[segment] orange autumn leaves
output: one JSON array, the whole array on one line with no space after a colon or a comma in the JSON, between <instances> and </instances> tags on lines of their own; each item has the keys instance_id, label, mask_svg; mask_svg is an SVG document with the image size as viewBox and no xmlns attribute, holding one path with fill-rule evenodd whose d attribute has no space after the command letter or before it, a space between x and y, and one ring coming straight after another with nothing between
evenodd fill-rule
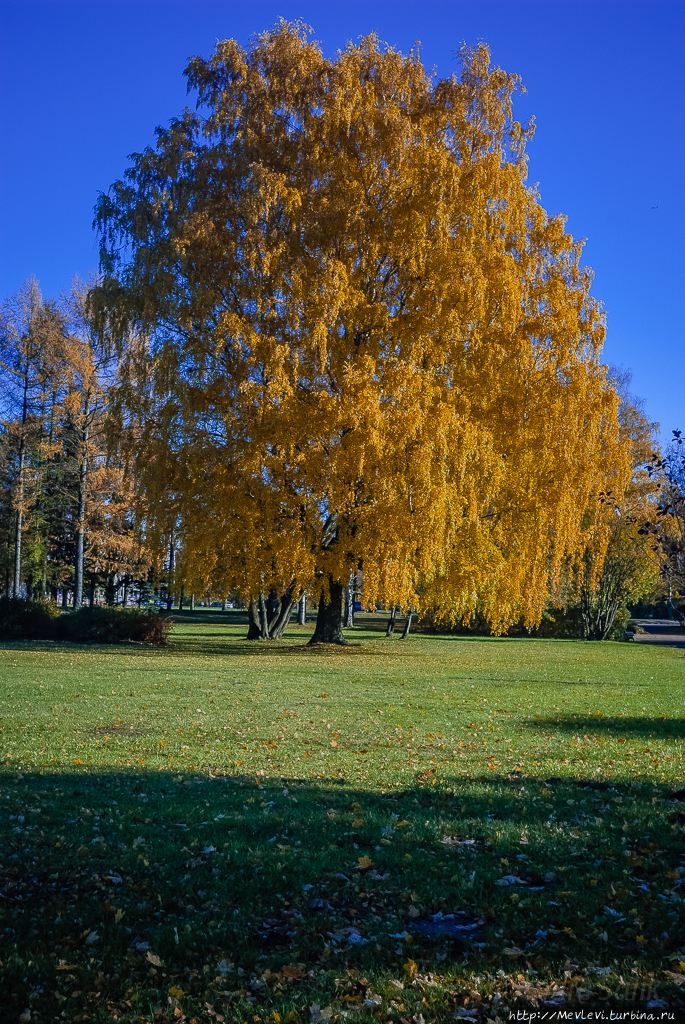
<instances>
[{"instance_id":1,"label":"orange autumn leaves","mask_svg":"<svg viewBox=\"0 0 685 1024\"><path fill-rule=\"evenodd\" d=\"M526 180L525 145L533 130L514 121L510 104L519 79L491 66L486 46L463 52L461 77L435 81L413 51L407 58L369 36L328 59L302 26L283 23L244 50L234 41L220 42L210 60L195 58L187 69L189 85L199 92L199 113L185 113L146 150L98 206L105 270L119 281L100 293L110 317L128 323L149 339L119 397L136 427L131 457L153 531L175 530L184 548L178 567L187 583L252 594L296 586L315 594L363 568L364 601L434 610L449 620L481 611L496 632L518 619L535 625L550 592L559 593L565 574L602 526L590 508L609 475L620 490L626 462L615 431L616 398L597 359L605 329L600 305L589 294L591 276L561 217L549 218Z\"/></svg>"}]
</instances>

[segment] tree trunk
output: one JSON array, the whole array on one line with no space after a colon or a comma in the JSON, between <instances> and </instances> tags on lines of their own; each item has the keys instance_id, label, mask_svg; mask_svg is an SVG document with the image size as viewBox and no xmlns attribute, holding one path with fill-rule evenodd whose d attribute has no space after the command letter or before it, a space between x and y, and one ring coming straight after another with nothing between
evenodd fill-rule
<instances>
[{"instance_id":1,"label":"tree trunk","mask_svg":"<svg viewBox=\"0 0 685 1024\"><path fill-rule=\"evenodd\" d=\"M20 443L18 474L17 507L15 539L14 584L14 599L20 598L21 574L22 550L23 508L24 493L23 495L25 455L24 425L26 418L26 395L24 401L24 412L22 420L22 433Z\"/></svg>"},{"instance_id":2,"label":"tree trunk","mask_svg":"<svg viewBox=\"0 0 685 1024\"><path fill-rule=\"evenodd\" d=\"M345 590L344 624L346 628L352 628L354 625L354 587L353 576Z\"/></svg>"},{"instance_id":3,"label":"tree trunk","mask_svg":"<svg viewBox=\"0 0 685 1024\"><path fill-rule=\"evenodd\" d=\"M248 607L248 640L263 639L280 639L290 619L294 605L294 583L279 598L275 590L270 596L268 604L262 592L257 599L251 596Z\"/></svg>"},{"instance_id":4,"label":"tree trunk","mask_svg":"<svg viewBox=\"0 0 685 1024\"><path fill-rule=\"evenodd\" d=\"M68 592L66 588L62 588L62 603L61 605L63 610L66 610L68 607Z\"/></svg>"},{"instance_id":5,"label":"tree trunk","mask_svg":"<svg viewBox=\"0 0 685 1024\"><path fill-rule=\"evenodd\" d=\"M77 515L74 602L74 610L78 610L82 606L83 596L84 546L86 499L87 476L88 470L87 448L89 436L89 396L86 396L84 409L85 423L83 434L84 449L80 461L77 506Z\"/></svg>"},{"instance_id":6,"label":"tree trunk","mask_svg":"<svg viewBox=\"0 0 685 1024\"><path fill-rule=\"evenodd\" d=\"M184 587L182 584L181 587L179 599L179 611L183 611L184 597Z\"/></svg>"},{"instance_id":7,"label":"tree trunk","mask_svg":"<svg viewBox=\"0 0 685 1024\"><path fill-rule=\"evenodd\" d=\"M108 607L114 606L116 603L116 593L118 588L116 584L116 574L111 572L106 574L105 581L105 602Z\"/></svg>"},{"instance_id":8,"label":"tree trunk","mask_svg":"<svg viewBox=\"0 0 685 1024\"><path fill-rule=\"evenodd\" d=\"M266 602L263 593L260 592L258 606L259 610L260 632L260 637L263 639L269 639L269 623Z\"/></svg>"},{"instance_id":9,"label":"tree trunk","mask_svg":"<svg viewBox=\"0 0 685 1024\"><path fill-rule=\"evenodd\" d=\"M91 572L91 579L90 588L89 603L91 608L95 606L96 577L95 572Z\"/></svg>"},{"instance_id":10,"label":"tree trunk","mask_svg":"<svg viewBox=\"0 0 685 1024\"><path fill-rule=\"evenodd\" d=\"M25 450L26 445L25 428L28 416L29 363L27 354L23 383L23 393L20 446L19 451L16 530L15 539L14 586L14 596L17 600L20 596L21 574L23 514Z\"/></svg>"},{"instance_id":11,"label":"tree trunk","mask_svg":"<svg viewBox=\"0 0 685 1024\"><path fill-rule=\"evenodd\" d=\"M250 640L260 639L262 634L260 622L259 605L257 600L250 598L248 609L248 630L247 639Z\"/></svg>"},{"instance_id":12,"label":"tree trunk","mask_svg":"<svg viewBox=\"0 0 685 1024\"><path fill-rule=\"evenodd\" d=\"M330 600L326 602L323 593L320 598L315 631L308 645L325 644L347 645L342 632L342 616L344 592L345 588L343 584L331 581L329 586L330 594Z\"/></svg>"},{"instance_id":13,"label":"tree trunk","mask_svg":"<svg viewBox=\"0 0 685 1024\"><path fill-rule=\"evenodd\" d=\"M173 595L172 590L174 570L174 539L172 534L170 539L169 548L169 570L168 579L167 602L167 611L171 611L173 607Z\"/></svg>"},{"instance_id":14,"label":"tree trunk","mask_svg":"<svg viewBox=\"0 0 685 1024\"><path fill-rule=\"evenodd\" d=\"M298 606L298 625L306 625L306 596L304 592L303 592L299 599Z\"/></svg>"},{"instance_id":15,"label":"tree trunk","mask_svg":"<svg viewBox=\"0 0 685 1024\"><path fill-rule=\"evenodd\" d=\"M190 602L190 611L194 611L195 605L195 595L191 593Z\"/></svg>"},{"instance_id":16,"label":"tree trunk","mask_svg":"<svg viewBox=\"0 0 685 1024\"><path fill-rule=\"evenodd\" d=\"M393 607L390 612L390 617L387 624L386 635L387 638L391 638L394 634L395 625L397 612L397 608Z\"/></svg>"},{"instance_id":17,"label":"tree trunk","mask_svg":"<svg viewBox=\"0 0 685 1024\"><path fill-rule=\"evenodd\" d=\"M15 543L15 554L14 573L13 594L15 599L19 599L20 595L21 575L21 553L22 531L23 519L21 509L18 508L16 518Z\"/></svg>"},{"instance_id":18,"label":"tree trunk","mask_svg":"<svg viewBox=\"0 0 685 1024\"><path fill-rule=\"evenodd\" d=\"M408 612L403 632L401 639L406 639L409 634L411 626L413 614L412 611Z\"/></svg>"},{"instance_id":19,"label":"tree trunk","mask_svg":"<svg viewBox=\"0 0 685 1024\"><path fill-rule=\"evenodd\" d=\"M284 631L290 620L294 603L293 587L291 586L285 592L281 598L274 617L269 624L269 631L271 639L280 639Z\"/></svg>"},{"instance_id":20,"label":"tree trunk","mask_svg":"<svg viewBox=\"0 0 685 1024\"><path fill-rule=\"evenodd\" d=\"M601 593L594 599L585 589L581 594L581 611L583 623L584 638L590 640L604 640L608 638L613 627L616 615L620 606L620 601L612 596L606 596Z\"/></svg>"},{"instance_id":21,"label":"tree trunk","mask_svg":"<svg viewBox=\"0 0 685 1024\"><path fill-rule=\"evenodd\" d=\"M227 602L225 594L222 598L221 607L221 611L224 612L226 611L226 604Z\"/></svg>"},{"instance_id":22,"label":"tree trunk","mask_svg":"<svg viewBox=\"0 0 685 1024\"><path fill-rule=\"evenodd\" d=\"M270 624L276 617L279 611L280 603L277 592L272 589L269 594L266 604L267 619Z\"/></svg>"}]
</instances>

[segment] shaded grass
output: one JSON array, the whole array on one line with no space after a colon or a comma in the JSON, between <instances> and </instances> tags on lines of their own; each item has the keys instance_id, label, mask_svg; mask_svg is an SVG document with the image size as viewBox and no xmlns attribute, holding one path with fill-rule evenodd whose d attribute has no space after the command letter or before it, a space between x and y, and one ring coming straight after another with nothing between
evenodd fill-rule
<instances>
[{"instance_id":1,"label":"shaded grass","mask_svg":"<svg viewBox=\"0 0 685 1024\"><path fill-rule=\"evenodd\" d=\"M310 1019L312 1006L330 1007L333 1018L356 1006L359 1020L372 1020L379 1009L392 1019L422 1013L428 1021L447 1021L464 1002L487 1011L564 998L566 1006L620 1007L662 998L671 1007L685 1006L680 987L660 969L680 970L684 915L678 882L684 877L681 815L661 787L638 782L599 789L580 783L492 778L378 794L330 782L263 785L244 777L213 779L163 773L99 773L83 777L51 773L4 781L0 794L5 811L2 874L3 996L9 1021L31 1007L38 1021L89 1019L133 1021L186 1017L209 1021L208 1004L229 1020ZM508 875L521 882L498 885Z\"/></svg>"},{"instance_id":2,"label":"shaded grass","mask_svg":"<svg viewBox=\"0 0 685 1024\"><path fill-rule=\"evenodd\" d=\"M0 710L3 718L1 964L9 1021L32 1008L34 1021L91 1020L214 1020L206 1004L231 1021L317 1018L311 1007L330 1008L330 1018L448 1020L463 1003L493 1018L503 1008L566 999L566 1006L636 1006L658 997L678 1008L683 998L677 976L685 959L681 879L685 877L682 804L668 799L682 773L682 653L670 649L614 644L435 637L392 642L356 628L348 651L304 648L311 627L291 629L284 644L245 644L242 625L197 616L176 626L171 649L96 648L50 644L12 644L0 649ZM497 885L508 874L522 882Z\"/></svg>"}]
</instances>

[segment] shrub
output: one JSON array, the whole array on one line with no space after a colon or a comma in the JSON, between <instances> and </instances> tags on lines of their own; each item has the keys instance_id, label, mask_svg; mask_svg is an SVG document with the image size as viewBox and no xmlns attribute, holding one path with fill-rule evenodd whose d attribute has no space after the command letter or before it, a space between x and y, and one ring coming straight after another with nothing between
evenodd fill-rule
<instances>
[{"instance_id":1,"label":"shrub","mask_svg":"<svg viewBox=\"0 0 685 1024\"><path fill-rule=\"evenodd\" d=\"M24 600L0 599L0 640L55 640L64 639L79 643L118 643L132 641L154 644L166 644L173 619L161 612L145 609L114 607L83 607L75 612L61 613L54 604Z\"/></svg>"},{"instance_id":2,"label":"shrub","mask_svg":"<svg viewBox=\"0 0 685 1024\"><path fill-rule=\"evenodd\" d=\"M117 643L131 641L166 645L173 620L161 612L145 609L95 606L83 607L77 611L61 616L59 633L65 638L75 642L88 643Z\"/></svg>"},{"instance_id":3,"label":"shrub","mask_svg":"<svg viewBox=\"0 0 685 1024\"><path fill-rule=\"evenodd\" d=\"M47 602L2 598L0 602L0 639L7 640L46 639L53 639L57 637L60 614L56 606Z\"/></svg>"}]
</instances>

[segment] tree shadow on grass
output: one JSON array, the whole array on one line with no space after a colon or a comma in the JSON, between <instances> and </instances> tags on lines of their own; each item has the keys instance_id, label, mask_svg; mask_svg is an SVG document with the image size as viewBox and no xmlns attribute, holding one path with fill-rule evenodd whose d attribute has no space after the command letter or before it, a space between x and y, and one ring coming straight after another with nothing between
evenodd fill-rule
<instances>
[{"instance_id":1,"label":"tree shadow on grass","mask_svg":"<svg viewBox=\"0 0 685 1024\"><path fill-rule=\"evenodd\" d=\"M535 728L581 735L592 733L613 734L624 739L633 738L643 740L650 738L667 739L681 738L685 736L685 720L662 717L612 716L577 716L571 719L567 718L534 719Z\"/></svg>"},{"instance_id":2,"label":"tree shadow on grass","mask_svg":"<svg viewBox=\"0 0 685 1024\"><path fill-rule=\"evenodd\" d=\"M679 806L664 787L637 784L486 777L438 787L428 774L411 789L371 792L350 787L343 779L277 779L114 772L7 774L0 780L0 798L5 808L0 910L5 943L3 1001L10 1021L32 1006L38 1020L98 1018L131 1021L178 1019L175 1008L199 1021L214 1020L206 1004L232 1022L252 1016L310 1021L313 1006L332 1006L332 1016L354 1006L358 1021L373 1020L379 1008L435 1021L451 1020L465 997L485 1008L497 993L500 1007L524 1005L521 985L509 984L511 970L530 972L526 999L551 1000L555 983L571 1008L583 1001L564 979L567 958L582 969L617 956L655 971L683 933L683 903L670 895L682 856ZM618 991L618 973L590 986L604 1007L620 1006L636 996ZM480 984L480 1003L468 993Z\"/></svg>"}]
</instances>

